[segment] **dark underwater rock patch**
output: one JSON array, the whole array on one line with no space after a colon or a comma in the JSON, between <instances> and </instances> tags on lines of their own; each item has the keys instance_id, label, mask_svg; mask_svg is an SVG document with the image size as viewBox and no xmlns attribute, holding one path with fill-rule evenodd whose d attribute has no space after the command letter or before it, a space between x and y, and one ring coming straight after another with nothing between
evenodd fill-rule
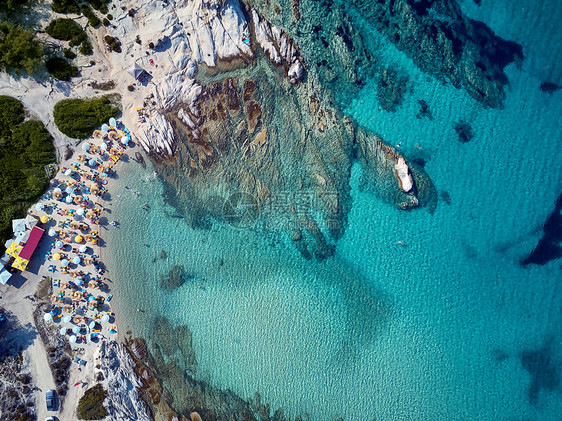
<instances>
[{"instance_id":1,"label":"dark underwater rock patch","mask_svg":"<svg viewBox=\"0 0 562 421\"><path fill-rule=\"evenodd\" d=\"M540 86L540 90L544 92L552 94L553 93L558 90L562 89L562 86L560 86L554 83L548 82L542 82Z\"/></svg>"},{"instance_id":2,"label":"dark underwater rock patch","mask_svg":"<svg viewBox=\"0 0 562 421\"><path fill-rule=\"evenodd\" d=\"M184 267L180 265L176 265L171 269L167 275L161 274L159 280L161 287L167 291L172 291L182 286L185 282L187 278L185 272Z\"/></svg>"},{"instance_id":3,"label":"dark underwater rock patch","mask_svg":"<svg viewBox=\"0 0 562 421\"><path fill-rule=\"evenodd\" d=\"M388 112L395 112L404 101L404 96L407 90L409 78L406 74L401 74L395 69L391 67L381 69L377 79L377 97L380 104L383 109Z\"/></svg>"},{"instance_id":4,"label":"dark underwater rock patch","mask_svg":"<svg viewBox=\"0 0 562 421\"><path fill-rule=\"evenodd\" d=\"M420 119L423 118L428 118L429 120L433 120L433 116L429 107L429 104L424 100L418 100L418 104L420 105L420 110L416 116L416 118Z\"/></svg>"},{"instance_id":5,"label":"dark underwater rock patch","mask_svg":"<svg viewBox=\"0 0 562 421\"><path fill-rule=\"evenodd\" d=\"M541 348L534 350L529 350L522 352L520 358L522 366L528 371L531 378L530 385L528 391L528 397L531 404L535 405L542 390L552 391L558 389L560 382L560 364L555 361L555 356L552 347L553 338L549 338Z\"/></svg>"},{"instance_id":6,"label":"dark underwater rock patch","mask_svg":"<svg viewBox=\"0 0 562 421\"><path fill-rule=\"evenodd\" d=\"M522 262L523 265L534 264L543 265L555 259L562 257L562 248L560 245L562 241L562 193L558 198L554 209L545 222L543 229L544 233L535 249Z\"/></svg>"},{"instance_id":7,"label":"dark underwater rock patch","mask_svg":"<svg viewBox=\"0 0 562 421\"><path fill-rule=\"evenodd\" d=\"M462 143L466 143L470 142L473 138L474 137L474 133L472 128L468 122L462 120L460 121L455 123L454 128L456 133L457 133L459 141Z\"/></svg>"},{"instance_id":8,"label":"dark underwater rock patch","mask_svg":"<svg viewBox=\"0 0 562 421\"><path fill-rule=\"evenodd\" d=\"M418 67L440 79L448 81L458 88L464 88L472 97L490 107L500 107L505 97L504 86L509 83L503 68L513 62L519 65L523 59L523 52L520 44L500 38L484 23L467 18L454 0L417 1L413 0L350 0L363 16L401 50L411 57Z\"/></svg>"}]
</instances>

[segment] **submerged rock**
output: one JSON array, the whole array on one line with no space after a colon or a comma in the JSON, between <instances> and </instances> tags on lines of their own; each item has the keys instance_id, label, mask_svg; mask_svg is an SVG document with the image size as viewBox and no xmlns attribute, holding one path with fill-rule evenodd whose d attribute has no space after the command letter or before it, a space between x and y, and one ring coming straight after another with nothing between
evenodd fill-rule
<instances>
[{"instance_id":1,"label":"submerged rock","mask_svg":"<svg viewBox=\"0 0 562 421\"><path fill-rule=\"evenodd\" d=\"M459 141L463 143L467 143L471 141L474 137L474 133L472 128L468 122L462 120L460 121L455 123L454 128L458 136Z\"/></svg>"},{"instance_id":2,"label":"submerged rock","mask_svg":"<svg viewBox=\"0 0 562 421\"><path fill-rule=\"evenodd\" d=\"M185 271L183 265L176 265L171 269L167 275L160 275L159 281L162 288L169 292L180 287L185 283L186 277Z\"/></svg>"}]
</instances>

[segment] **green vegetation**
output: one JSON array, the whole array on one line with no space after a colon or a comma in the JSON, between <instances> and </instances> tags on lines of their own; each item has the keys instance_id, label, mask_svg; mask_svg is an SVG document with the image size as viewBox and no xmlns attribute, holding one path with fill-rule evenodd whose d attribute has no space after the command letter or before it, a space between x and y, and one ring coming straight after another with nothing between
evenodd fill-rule
<instances>
[{"instance_id":1,"label":"green vegetation","mask_svg":"<svg viewBox=\"0 0 562 421\"><path fill-rule=\"evenodd\" d=\"M113 20L113 15L111 14L107 14L107 19L109 20Z\"/></svg>"},{"instance_id":2,"label":"green vegetation","mask_svg":"<svg viewBox=\"0 0 562 421\"><path fill-rule=\"evenodd\" d=\"M71 50L67 48L63 50L64 57L70 60L72 60L76 58L77 57L76 53L75 53Z\"/></svg>"},{"instance_id":3,"label":"green vegetation","mask_svg":"<svg viewBox=\"0 0 562 421\"><path fill-rule=\"evenodd\" d=\"M80 14L80 9L78 5L75 0L53 0L52 6L52 10L58 13L69 14L67 13Z\"/></svg>"},{"instance_id":4,"label":"green vegetation","mask_svg":"<svg viewBox=\"0 0 562 421\"><path fill-rule=\"evenodd\" d=\"M95 28L99 26L101 22L97 15L93 12L91 8L85 5L86 6L82 6L81 10L83 15L87 18L91 26Z\"/></svg>"},{"instance_id":5,"label":"green vegetation","mask_svg":"<svg viewBox=\"0 0 562 421\"><path fill-rule=\"evenodd\" d=\"M46 189L49 182L44 167L56 161L55 150L52 141L52 137L40 121L32 120L24 121L25 117L23 104L15 98L0 95L0 247L3 247L4 242L12 236L11 227L11 220L23 216L27 210Z\"/></svg>"},{"instance_id":6,"label":"green vegetation","mask_svg":"<svg viewBox=\"0 0 562 421\"><path fill-rule=\"evenodd\" d=\"M80 49L80 53L84 55L91 55L93 52L92 46L90 42L87 39L83 41Z\"/></svg>"},{"instance_id":7,"label":"green vegetation","mask_svg":"<svg viewBox=\"0 0 562 421\"><path fill-rule=\"evenodd\" d=\"M57 79L65 81L69 81L71 77L75 77L80 73L77 67L72 65L65 59L61 57L54 57L46 60L46 66L47 70L51 75Z\"/></svg>"},{"instance_id":8,"label":"green vegetation","mask_svg":"<svg viewBox=\"0 0 562 421\"><path fill-rule=\"evenodd\" d=\"M88 420L100 420L109 414L103 406L103 402L107 396L107 392L103 388L102 384L97 384L97 385L87 390L79 401L77 409L77 414L79 419Z\"/></svg>"},{"instance_id":9,"label":"green vegetation","mask_svg":"<svg viewBox=\"0 0 562 421\"><path fill-rule=\"evenodd\" d=\"M51 21L45 30L49 35L58 40L69 41L81 37L84 32L83 28L77 23L74 20L66 18L59 18Z\"/></svg>"},{"instance_id":10,"label":"green vegetation","mask_svg":"<svg viewBox=\"0 0 562 421\"><path fill-rule=\"evenodd\" d=\"M112 51L120 53L122 51L121 48L121 43L119 39L115 37L109 36L111 35L107 35L103 38Z\"/></svg>"},{"instance_id":11,"label":"green vegetation","mask_svg":"<svg viewBox=\"0 0 562 421\"><path fill-rule=\"evenodd\" d=\"M110 25L110 21L106 18L104 18L102 22L104 26L108 26Z\"/></svg>"},{"instance_id":12,"label":"green vegetation","mask_svg":"<svg viewBox=\"0 0 562 421\"><path fill-rule=\"evenodd\" d=\"M107 4L112 0L86 0L93 8L99 11L104 14L108 12L107 8Z\"/></svg>"},{"instance_id":13,"label":"green vegetation","mask_svg":"<svg viewBox=\"0 0 562 421\"><path fill-rule=\"evenodd\" d=\"M54 117L55 123L61 132L70 137L80 139L89 137L97 127L106 122L112 117L117 117L120 112L119 108L114 105L120 97L117 95L106 95L92 100L72 99L62 100L55 105L54 110Z\"/></svg>"},{"instance_id":14,"label":"green vegetation","mask_svg":"<svg viewBox=\"0 0 562 421\"><path fill-rule=\"evenodd\" d=\"M14 71L18 73L25 71L30 74L35 72L41 63L41 57L43 53L43 48L41 44L35 40L35 34L30 30L26 30L10 23L2 22L0 25L0 69L6 71Z\"/></svg>"}]
</instances>

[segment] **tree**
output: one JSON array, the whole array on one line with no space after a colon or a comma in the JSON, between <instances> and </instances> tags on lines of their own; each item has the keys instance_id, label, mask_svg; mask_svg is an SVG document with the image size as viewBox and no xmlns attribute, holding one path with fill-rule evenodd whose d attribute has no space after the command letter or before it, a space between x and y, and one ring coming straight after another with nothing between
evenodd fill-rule
<instances>
[{"instance_id":1,"label":"tree","mask_svg":"<svg viewBox=\"0 0 562 421\"><path fill-rule=\"evenodd\" d=\"M42 44L35 40L35 36L34 32L3 21L0 25L0 69L7 71L14 71L18 73L25 71L30 74L34 73L41 64L41 57L43 53L43 48Z\"/></svg>"}]
</instances>

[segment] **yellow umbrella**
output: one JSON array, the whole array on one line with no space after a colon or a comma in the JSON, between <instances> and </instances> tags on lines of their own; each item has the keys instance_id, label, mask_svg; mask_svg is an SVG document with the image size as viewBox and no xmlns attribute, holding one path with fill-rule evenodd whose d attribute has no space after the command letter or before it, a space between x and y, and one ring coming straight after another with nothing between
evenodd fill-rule
<instances>
[{"instance_id":1,"label":"yellow umbrella","mask_svg":"<svg viewBox=\"0 0 562 421\"><path fill-rule=\"evenodd\" d=\"M76 243L82 243L83 239L83 237L79 235L77 235L74 240L75 240Z\"/></svg>"},{"instance_id":2,"label":"yellow umbrella","mask_svg":"<svg viewBox=\"0 0 562 421\"><path fill-rule=\"evenodd\" d=\"M59 253L55 253L53 256L53 260L57 261L61 259L61 254Z\"/></svg>"},{"instance_id":3,"label":"yellow umbrella","mask_svg":"<svg viewBox=\"0 0 562 421\"><path fill-rule=\"evenodd\" d=\"M40 219L41 223L45 224L46 223L51 219L46 215L43 215Z\"/></svg>"}]
</instances>

